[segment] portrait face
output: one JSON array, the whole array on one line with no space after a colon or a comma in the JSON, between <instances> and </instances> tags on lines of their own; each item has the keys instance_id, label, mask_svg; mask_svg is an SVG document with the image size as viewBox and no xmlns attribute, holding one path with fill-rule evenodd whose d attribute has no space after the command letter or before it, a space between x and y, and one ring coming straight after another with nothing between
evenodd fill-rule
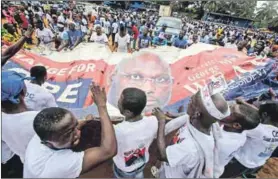
<instances>
[{"instance_id":1,"label":"portrait face","mask_svg":"<svg viewBox=\"0 0 278 179\"><path fill-rule=\"evenodd\" d=\"M111 79L111 84L108 96L108 101L115 106L116 106L122 92L125 88L132 87L138 88L146 92L147 98L147 104L144 110L146 112L151 112L154 107L165 107L169 101L171 97L172 87L173 81L172 77L170 73L170 68L168 64L163 61L157 56L154 54L147 53L138 56L133 59L124 62L120 64L118 68L113 73Z\"/></svg>"}]
</instances>

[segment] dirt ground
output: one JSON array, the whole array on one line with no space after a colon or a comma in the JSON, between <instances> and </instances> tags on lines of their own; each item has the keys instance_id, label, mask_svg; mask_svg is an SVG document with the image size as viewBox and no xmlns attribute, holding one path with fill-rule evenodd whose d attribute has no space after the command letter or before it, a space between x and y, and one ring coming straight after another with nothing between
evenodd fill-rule
<instances>
[{"instance_id":1,"label":"dirt ground","mask_svg":"<svg viewBox=\"0 0 278 179\"><path fill-rule=\"evenodd\" d=\"M263 167L258 173L256 177L257 178L278 178L278 158L276 157L274 158L270 158Z\"/></svg>"}]
</instances>

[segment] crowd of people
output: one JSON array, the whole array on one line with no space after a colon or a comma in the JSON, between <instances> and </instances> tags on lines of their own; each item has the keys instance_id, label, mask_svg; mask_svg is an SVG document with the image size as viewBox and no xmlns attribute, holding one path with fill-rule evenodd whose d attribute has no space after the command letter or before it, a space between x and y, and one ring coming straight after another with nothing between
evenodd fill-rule
<instances>
[{"instance_id":1,"label":"crowd of people","mask_svg":"<svg viewBox=\"0 0 278 179\"><path fill-rule=\"evenodd\" d=\"M64 4L58 4L50 5L35 1L33 2L24 2L20 5L2 4L2 13L7 22L3 24L2 39L5 43L15 43L27 29L29 24L35 27L35 37L28 38L24 48L30 49L32 45L53 47L52 50L60 51L69 49L72 50L81 43L92 42L109 45L112 51L125 52L131 52L144 48L168 45L184 49L195 43L203 43L223 46L229 48L238 48L238 50L250 55L277 57L278 43L278 33L264 32L260 30L248 29L210 22L191 20L187 17L182 18L182 26L179 34L174 35L170 38L167 38L167 22L163 23L161 29L156 29L156 23L159 18L158 13L153 11L143 12L117 10L114 12L104 9L97 11L85 12L85 7L77 7Z\"/></svg>"},{"instance_id":2,"label":"crowd of people","mask_svg":"<svg viewBox=\"0 0 278 179\"><path fill-rule=\"evenodd\" d=\"M117 106L124 120L114 125L107 111L106 89L93 82L90 88L93 100L98 110L99 116L88 115L85 119L77 119L71 111L58 106L52 94L42 87L47 78L47 69L43 66L35 66L30 69L30 77L26 78L14 71L2 71L1 90L2 132L2 155L1 159L2 177L47 178L75 178L91 170L105 161L113 160L113 168L114 176L118 178L144 178L144 172L150 159L150 146L156 139L157 153L160 165L151 167L152 175L157 178L233 178L242 175L250 176L258 171L267 161L271 157L278 157L278 107L277 96L272 89L262 98L246 101L239 99L232 101L226 101L220 91L215 91L210 83L192 96L185 113L171 114L157 107L152 108L152 115L146 116L143 110L147 108L147 94L139 88L127 88L122 91ZM145 13L125 13L113 15L103 11L96 14L85 14L73 6L63 7L55 6L49 7L36 2L22 4L18 8L4 4L2 12L8 21L2 26L8 31L1 35L5 42L12 42L6 50L2 52L1 67L22 48L31 48L32 45L47 46L52 43L56 51L73 50L81 43L90 42L106 44L112 39L112 50L119 52L130 52L151 46L164 45L172 45L179 48L186 48L191 45L198 42L223 46L230 48L237 48L249 55L277 57L278 43L277 35L252 32L238 28L198 21L184 19L184 26L178 37L171 39L170 43L164 36L168 25L164 24L157 34L154 30L158 15ZM166 142L166 136L173 131L177 131L170 143ZM84 134L89 136L84 140ZM89 133L88 125L92 129ZM37 40L32 37L34 33Z\"/></svg>"}]
</instances>

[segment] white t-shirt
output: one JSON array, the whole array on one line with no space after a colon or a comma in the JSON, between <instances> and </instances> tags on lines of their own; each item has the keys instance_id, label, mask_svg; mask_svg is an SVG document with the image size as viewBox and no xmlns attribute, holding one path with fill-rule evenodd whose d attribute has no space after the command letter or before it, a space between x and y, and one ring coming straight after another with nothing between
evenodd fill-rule
<instances>
[{"instance_id":1,"label":"white t-shirt","mask_svg":"<svg viewBox=\"0 0 278 179\"><path fill-rule=\"evenodd\" d=\"M243 165L248 168L255 168L264 165L266 161L272 154L278 145L278 128L271 125L259 124L256 128L252 130L246 131L247 138L246 142L242 148L240 148L240 150L234 154L234 157Z\"/></svg>"},{"instance_id":2,"label":"white t-shirt","mask_svg":"<svg viewBox=\"0 0 278 179\"><path fill-rule=\"evenodd\" d=\"M116 136L117 140L118 152L116 156L113 159L114 162L119 169L126 172L131 172L139 168L145 164L149 161L149 147L152 142L156 136L158 127L158 122L155 116L151 116L149 117L145 117L141 120L136 122L130 122L124 121L114 126Z\"/></svg>"},{"instance_id":3,"label":"white t-shirt","mask_svg":"<svg viewBox=\"0 0 278 179\"><path fill-rule=\"evenodd\" d=\"M54 35L50 29L46 28L42 29L44 30L36 29L35 33L37 38L38 38L44 43L50 42L54 36Z\"/></svg>"},{"instance_id":4,"label":"white t-shirt","mask_svg":"<svg viewBox=\"0 0 278 179\"><path fill-rule=\"evenodd\" d=\"M237 45L236 44L226 43L225 46L225 48L233 48L237 49Z\"/></svg>"},{"instance_id":5,"label":"white t-shirt","mask_svg":"<svg viewBox=\"0 0 278 179\"><path fill-rule=\"evenodd\" d=\"M157 136L158 124L156 117L152 116L148 117L144 117L142 120L135 122L130 122L124 121L114 126L116 136L117 140L118 151L117 155L113 159L113 160L117 167L123 171L127 172L131 172L139 168L145 164L149 161L149 146ZM182 126L188 121L189 117L188 115L184 115L184 116L174 119L167 123L165 127L165 133L166 135ZM145 131L144 129L149 129ZM144 131L142 134L143 129Z\"/></svg>"},{"instance_id":6,"label":"white t-shirt","mask_svg":"<svg viewBox=\"0 0 278 179\"><path fill-rule=\"evenodd\" d=\"M88 24L86 19L84 18L82 18L81 30L83 33L87 33L88 29L87 26Z\"/></svg>"},{"instance_id":7,"label":"white t-shirt","mask_svg":"<svg viewBox=\"0 0 278 179\"><path fill-rule=\"evenodd\" d=\"M119 43L118 44L118 47L117 52L128 52L127 44L130 43L130 38L129 34L127 34L123 37L120 36L118 32L115 36L115 42Z\"/></svg>"},{"instance_id":8,"label":"white t-shirt","mask_svg":"<svg viewBox=\"0 0 278 179\"><path fill-rule=\"evenodd\" d=\"M43 87L35 84L33 84L27 81L25 81L27 92L25 98L26 99L24 99L28 109L31 110L41 111L42 109L50 107L56 107L58 106L53 95Z\"/></svg>"},{"instance_id":9,"label":"white t-shirt","mask_svg":"<svg viewBox=\"0 0 278 179\"><path fill-rule=\"evenodd\" d=\"M39 112L37 111L26 111L28 112L24 112L15 114L7 114L2 112L2 141L7 144L11 151L18 155L21 159L22 162L24 163L25 152L28 144L31 139L35 134L35 132L33 128L33 123L34 119ZM10 152L8 151L1 151L4 152Z\"/></svg>"},{"instance_id":10,"label":"white t-shirt","mask_svg":"<svg viewBox=\"0 0 278 179\"><path fill-rule=\"evenodd\" d=\"M168 163L164 162L163 167L165 174L166 178L184 178L188 176L191 170L195 169L196 166L200 165L200 149L196 146L198 145L194 140L189 130L187 125L192 125L188 123L182 127L181 127L173 139L172 144L166 148L166 152L168 161ZM202 136L203 140L202 142L207 146L206 150L204 151L204 155L209 158L207 161L211 161L212 163L205 165L208 166L213 167L213 161L214 161L213 154L215 144L214 141L213 135L207 135L203 133L192 127L195 134ZM204 174L199 174L203 176L208 172L213 172L213 168L210 168L210 171L204 171ZM210 167L205 167L208 168Z\"/></svg>"},{"instance_id":11,"label":"white t-shirt","mask_svg":"<svg viewBox=\"0 0 278 179\"><path fill-rule=\"evenodd\" d=\"M58 22L65 23L65 19L63 15L60 15L57 20Z\"/></svg>"},{"instance_id":12,"label":"white t-shirt","mask_svg":"<svg viewBox=\"0 0 278 179\"><path fill-rule=\"evenodd\" d=\"M119 27L117 22L114 22L112 25L112 33L117 33L118 29L118 27Z\"/></svg>"},{"instance_id":13,"label":"white t-shirt","mask_svg":"<svg viewBox=\"0 0 278 179\"><path fill-rule=\"evenodd\" d=\"M231 132L227 132L223 130L222 131L222 137L219 138L218 143L219 161L219 176L216 176L217 178L221 176L223 174L225 166L228 164L233 157L233 154L241 147L245 144L246 140L246 136L245 132L239 133Z\"/></svg>"},{"instance_id":14,"label":"white t-shirt","mask_svg":"<svg viewBox=\"0 0 278 179\"><path fill-rule=\"evenodd\" d=\"M110 29L111 25L109 21L104 21L104 30L105 34L109 34L110 33Z\"/></svg>"},{"instance_id":15,"label":"white t-shirt","mask_svg":"<svg viewBox=\"0 0 278 179\"><path fill-rule=\"evenodd\" d=\"M70 149L58 150L54 150L49 148L43 144L41 144L41 140L36 134L30 142L27 148L26 152L23 177L26 178L77 178L80 174L82 170L82 165L84 156L84 152L74 152Z\"/></svg>"},{"instance_id":16,"label":"white t-shirt","mask_svg":"<svg viewBox=\"0 0 278 179\"><path fill-rule=\"evenodd\" d=\"M53 20L51 16L50 16L47 12L46 17L49 23L53 23Z\"/></svg>"},{"instance_id":17,"label":"white t-shirt","mask_svg":"<svg viewBox=\"0 0 278 179\"><path fill-rule=\"evenodd\" d=\"M95 42L103 44L108 43L108 39L106 35L107 34L102 33L101 35L97 35L97 34L98 33L94 32L91 37L90 40Z\"/></svg>"},{"instance_id":18,"label":"white t-shirt","mask_svg":"<svg viewBox=\"0 0 278 179\"><path fill-rule=\"evenodd\" d=\"M14 155L15 153L11 151L11 150L7 145L6 143L1 140L1 152L2 150L1 155L1 163L4 164L10 160Z\"/></svg>"}]
</instances>

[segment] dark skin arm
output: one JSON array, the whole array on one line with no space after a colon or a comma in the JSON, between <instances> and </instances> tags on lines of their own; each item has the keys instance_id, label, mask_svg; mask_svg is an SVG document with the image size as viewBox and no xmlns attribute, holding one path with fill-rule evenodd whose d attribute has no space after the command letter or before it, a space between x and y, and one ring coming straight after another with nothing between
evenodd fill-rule
<instances>
[{"instance_id":1,"label":"dark skin arm","mask_svg":"<svg viewBox=\"0 0 278 179\"><path fill-rule=\"evenodd\" d=\"M96 147L85 150L83 161L81 174L85 173L89 171L93 168L105 161L112 158L113 157L117 154L117 143L114 129L107 111L106 104L106 98L105 89L100 89L100 87L96 85L92 84L91 90L93 94L94 101L96 104L98 108L102 130L101 131L101 143L100 147Z\"/></svg>"},{"instance_id":2,"label":"dark skin arm","mask_svg":"<svg viewBox=\"0 0 278 179\"><path fill-rule=\"evenodd\" d=\"M68 46L69 42L68 40L65 40L62 44L58 49L57 51L61 51L63 49Z\"/></svg>"},{"instance_id":3,"label":"dark skin arm","mask_svg":"<svg viewBox=\"0 0 278 179\"><path fill-rule=\"evenodd\" d=\"M73 47L70 48L70 50L72 50L77 46L78 46L81 41L81 37L78 37L78 38L75 43Z\"/></svg>"},{"instance_id":4,"label":"dark skin arm","mask_svg":"<svg viewBox=\"0 0 278 179\"><path fill-rule=\"evenodd\" d=\"M1 62L1 66L4 66L8 60L9 59L17 53L23 46L27 39L31 37L33 32L33 29L31 25L29 25L28 28L23 37L22 37L14 44L9 47L2 53Z\"/></svg>"},{"instance_id":5,"label":"dark skin arm","mask_svg":"<svg viewBox=\"0 0 278 179\"><path fill-rule=\"evenodd\" d=\"M160 108L154 108L153 111L153 115L155 115L157 117L158 121L158 127L157 142L159 158L160 161L163 161L168 162L166 151L166 145L165 130L166 118L163 112Z\"/></svg>"}]
</instances>

